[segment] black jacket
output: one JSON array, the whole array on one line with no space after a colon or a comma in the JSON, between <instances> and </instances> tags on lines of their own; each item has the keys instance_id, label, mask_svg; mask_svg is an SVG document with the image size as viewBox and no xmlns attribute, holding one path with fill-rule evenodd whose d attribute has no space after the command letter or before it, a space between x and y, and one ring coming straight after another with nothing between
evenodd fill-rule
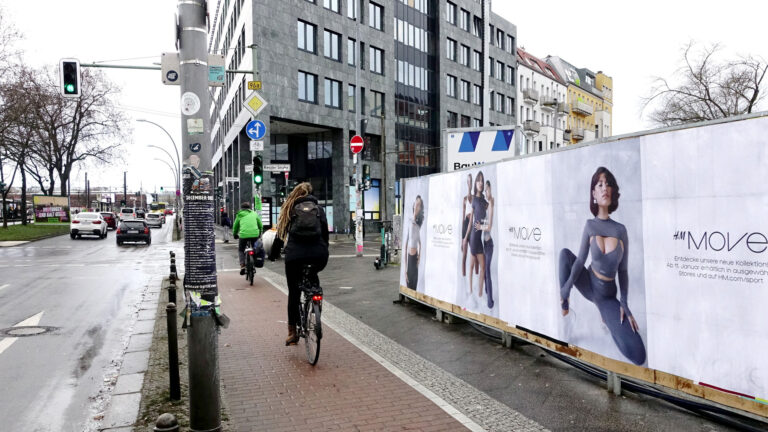
<instances>
[{"instance_id":1,"label":"black jacket","mask_svg":"<svg viewBox=\"0 0 768 432\"><path fill-rule=\"evenodd\" d=\"M287 243L285 249L285 261L288 262L310 258L328 257L329 254L328 249L329 235L327 218L321 206L319 207L322 230L321 236L316 243L297 242L292 239L290 235L288 235ZM295 201L294 205L308 201L313 201L316 205L318 202L314 196L310 195L305 197L300 198Z\"/></svg>"}]
</instances>

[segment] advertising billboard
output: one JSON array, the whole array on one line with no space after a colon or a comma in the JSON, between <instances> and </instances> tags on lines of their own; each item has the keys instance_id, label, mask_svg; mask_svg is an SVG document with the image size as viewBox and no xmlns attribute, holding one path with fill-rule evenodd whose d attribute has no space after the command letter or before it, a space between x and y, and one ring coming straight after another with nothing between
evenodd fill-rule
<instances>
[{"instance_id":1,"label":"advertising billboard","mask_svg":"<svg viewBox=\"0 0 768 432\"><path fill-rule=\"evenodd\" d=\"M448 172L509 158L518 154L516 140L517 136L514 127L500 128L490 128L460 129L448 130L443 133L445 149L443 153L443 170Z\"/></svg>"},{"instance_id":2,"label":"advertising billboard","mask_svg":"<svg viewBox=\"0 0 768 432\"><path fill-rule=\"evenodd\" d=\"M403 224L403 252L410 262L402 267L401 286L452 305L453 313L471 312L493 325L519 329L644 370L656 370L691 380L695 385L709 387L755 401L768 398L768 368L763 359L768 357L768 315L764 310L768 300L768 152L763 138L768 126L767 116L754 116L746 119L644 134L513 159L405 181L405 212Z\"/></svg>"},{"instance_id":3,"label":"advertising billboard","mask_svg":"<svg viewBox=\"0 0 768 432\"><path fill-rule=\"evenodd\" d=\"M70 222L69 200L68 197L55 196L33 195L33 202L35 214L35 223L52 222Z\"/></svg>"}]
</instances>

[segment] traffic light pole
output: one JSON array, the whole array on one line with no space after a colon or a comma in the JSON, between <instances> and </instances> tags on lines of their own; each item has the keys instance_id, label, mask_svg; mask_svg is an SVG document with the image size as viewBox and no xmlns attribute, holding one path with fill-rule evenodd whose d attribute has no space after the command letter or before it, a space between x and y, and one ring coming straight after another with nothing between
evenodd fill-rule
<instances>
[{"instance_id":1,"label":"traffic light pole","mask_svg":"<svg viewBox=\"0 0 768 432\"><path fill-rule=\"evenodd\" d=\"M188 349L189 383L190 430L196 432L221 430L219 374L218 367L218 325L221 321L217 308L219 302L215 254L214 213L214 181L212 168L209 118L210 96L208 89L208 67L206 7L206 0L185 0L178 3L181 91L183 178L183 212L185 260L184 289L185 294Z\"/></svg>"}]
</instances>

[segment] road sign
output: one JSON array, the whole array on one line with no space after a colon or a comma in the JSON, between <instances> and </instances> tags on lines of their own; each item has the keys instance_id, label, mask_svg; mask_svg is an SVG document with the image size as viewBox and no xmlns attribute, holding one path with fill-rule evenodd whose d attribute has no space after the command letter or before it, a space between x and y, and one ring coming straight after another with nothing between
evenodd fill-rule
<instances>
[{"instance_id":1,"label":"road sign","mask_svg":"<svg viewBox=\"0 0 768 432\"><path fill-rule=\"evenodd\" d=\"M180 64L179 53L175 52L169 52L161 54L161 79L164 85L181 85L180 72ZM208 54L209 77L209 81L208 85L212 87L224 87L225 83L224 55L219 54Z\"/></svg>"},{"instance_id":2,"label":"road sign","mask_svg":"<svg viewBox=\"0 0 768 432\"><path fill-rule=\"evenodd\" d=\"M263 169L265 170L263 171L278 172L290 172L291 170L291 165L289 164L264 164Z\"/></svg>"},{"instance_id":3,"label":"road sign","mask_svg":"<svg viewBox=\"0 0 768 432\"><path fill-rule=\"evenodd\" d=\"M263 151L264 147L264 141L258 140L260 141L253 140L251 141L250 142L250 150L253 151Z\"/></svg>"},{"instance_id":4,"label":"road sign","mask_svg":"<svg viewBox=\"0 0 768 432\"><path fill-rule=\"evenodd\" d=\"M246 132L249 138L253 140L258 140L264 137L266 133L266 125L262 121L258 120L252 120L247 124L246 128Z\"/></svg>"},{"instance_id":5,"label":"road sign","mask_svg":"<svg viewBox=\"0 0 768 432\"><path fill-rule=\"evenodd\" d=\"M258 93L254 90L246 99L244 103L245 108L255 117L268 105L267 101Z\"/></svg>"},{"instance_id":6,"label":"road sign","mask_svg":"<svg viewBox=\"0 0 768 432\"><path fill-rule=\"evenodd\" d=\"M226 181L229 182L239 182L239 178L237 177L226 177Z\"/></svg>"},{"instance_id":7,"label":"road sign","mask_svg":"<svg viewBox=\"0 0 768 432\"><path fill-rule=\"evenodd\" d=\"M244 169L245 173L252 173L253 171L253 166L252 164L248 164L244 166Z\"/></svg>"},{"instance_id":8,"label":"road sign","mask_svg":"<svg viewBox=\"0 0 768 432\"><path fill-rule=\"evenodd\" d=\"M350 143L350 148L353 153L356 154L362 151L363 147L363 139L360 135L356 135L351 138Z\"/></svg>"},{"instance_id":9,"label":"road sign","mask_svg":"<svg viewBox=\"0 0 768 432\"><path fill-rule=\"evenodd\" d=\"M248 81L248 87L247 85L248 90L261 90L262 88L262 82L260 81Z\"/></svg>"}]
</instances>

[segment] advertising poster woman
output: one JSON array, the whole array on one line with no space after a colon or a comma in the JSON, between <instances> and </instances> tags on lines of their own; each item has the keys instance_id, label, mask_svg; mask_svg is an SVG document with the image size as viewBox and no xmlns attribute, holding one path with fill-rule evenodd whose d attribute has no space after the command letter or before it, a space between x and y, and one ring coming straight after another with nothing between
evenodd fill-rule
<instances>
[{"instance_id":1,"label":"advertising poster woman","mask_svg":"<svg viewBox=\"0 0 768 432\"><path fill-rule=\"evenodd\" d=\"M562 338L568 342L611 358L644 366L647 361L644 267L643 262L641 182L639 145L634 139L609 146L595 146L553 155L553 190L555 194L555 242L557 277L554 285L560 295L558 307L562 316Z\"/></svg>"},{"instance_id":2,"label":"advertising poster woman","mask_svg":"<svg viewBox=\"0 0 768 432\"><path fill-rule=\"evenodd\" d=\"M461 200L460 205L455 207L456 213L461 219L460 253L456 255L458 282L456 297L456 304L472 312L498 317L499 288L498 283L498 253L494 240L498 238L498 226L496 166L486 165L481 168L458 172L463 180L453 194ZM465 260L464 251L467 255Z\"/></svg>"},{"instance_id":3,"label":"advertising poster woman","mask_svg":"<svg viewBox=\"0 0 768 432\"><path fill-rule=\"evenodd\" d=\"M406 181L404 204L403 208L402 259L400 281L400 285L424 293L424 289L426 254L426 243L425 238L427 225L426 221L427 215L426 206L428 202L428 179L410 179Z\"/></svg>"}]
</instances>

